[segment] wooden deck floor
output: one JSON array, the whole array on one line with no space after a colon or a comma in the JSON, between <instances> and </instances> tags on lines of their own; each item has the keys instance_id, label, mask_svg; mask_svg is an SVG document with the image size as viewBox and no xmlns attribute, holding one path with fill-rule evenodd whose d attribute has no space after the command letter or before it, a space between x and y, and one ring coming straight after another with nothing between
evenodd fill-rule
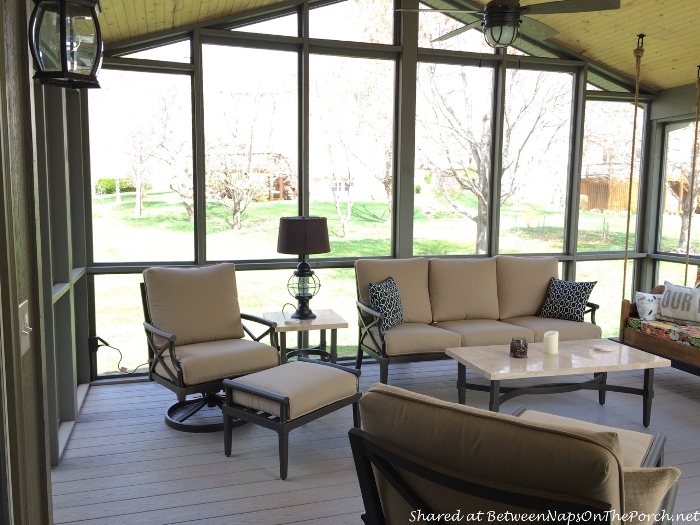
<instances>
[{"instance_id":1,"label":"wooden deck floor","mask_svg":"<svg viewBox=\"0 0 700 525\"><path fill-rule=\"evenodd\" d=\"M122 385L94 386L90 389L60 465L52 473L54 523L61 524L110 525L169 524L235 525L304 523L310 525L362 524L359 516L363 510L347 438L352 419L350 406L291 432L289 476L285 482L278 479L277 434L251 424L235 430L233 456L224 457L222 432L201 435L180 433L164 426L163 411L174 399L173 394L153 382ZM642 414L641 397L609 392L606 406L598 405L596 392L589 391L543 396L523 396L504 404L503 411L510 411L520 404L538 410L639 431L666 433L666 464L680 467L682 474L676 512L700 511L700 378L674 369L661 369L656 372L651 426L645 430L641 423ZM456 363L445 361L391 365L389 384L456 402ZM609 383L642 386L642 372L610 374ZM360 385L363 391L378 380L378 366L364 366ZM468 391L467 404L483 408L487 407L487 393Z\"/></svg>"}]
</instances>

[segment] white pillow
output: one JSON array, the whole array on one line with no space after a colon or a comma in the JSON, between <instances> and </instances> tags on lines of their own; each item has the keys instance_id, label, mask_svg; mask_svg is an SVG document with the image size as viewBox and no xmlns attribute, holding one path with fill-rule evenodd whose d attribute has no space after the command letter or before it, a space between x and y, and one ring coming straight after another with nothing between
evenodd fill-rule
<instances>
[{"instance_id":1,"label":"white pillow","mask_svg":"<svg viewBox=\"0 0 700 525\"><path fill-rule=\"evenodd\" d=\"M662 296L661 294L655 294L636 292L635 295L635 302L640 320L651 321L656 320L656 314L658 313Z\"/></svg>"},{"instance_id":2,"label":"white pillow","mask_svg":"<svg viewBox=\"0 0 700 525\"><path fill-rule=\"evenodd\" d=\"M660 307L656 317L658 319L675 322L685 325L696 326L700 325L700 289L678 285L665 281L665 290L660 303Z\"/></svg>"}]
</instances>

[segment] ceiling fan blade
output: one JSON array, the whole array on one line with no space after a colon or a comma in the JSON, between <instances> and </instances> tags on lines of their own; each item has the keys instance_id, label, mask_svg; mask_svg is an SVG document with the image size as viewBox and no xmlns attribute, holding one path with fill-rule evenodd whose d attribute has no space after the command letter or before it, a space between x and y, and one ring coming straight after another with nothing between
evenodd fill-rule
<instances>
[{"instance_id":1,"label":"ceiling fan blade","mask_svg":"<svg viewBox=\"0 0 700 525\"><path fill-rule=\"evenodd\" d=\"M621 4L620 0L560 0L522 7L520 12L524 15L556 14L561 13L571 13L584 12L601 11L619 9Z\"/></svg>"},{"instance_id":2,"label":"ceiling fan blade","mask_svg":"<svg viewBox=\"0 0 700 525\"><path fill-rule=\"evenodd\" d=\"M437 42L446 40L454 37L468 30L481 25L482 21L479 20L463 26L457 29L443 35L431 41L433 42Z\"/></svg>"},{"instance_id":3,"label":"ceiling fan blade","mask_svg":"<svg viewBox=\"0 0 700 525\"><path fill-rule=\"evenodd\" d=\"M543 41L557 35L558 31L547 25L532 18L527 17L523 17L521 21L521 32L528 37L538 41Z\"/></svg>"},{"instance_id":4,"label":"ceiling fan blade","mask_svg":"<svg viewBox=\"0 0 700 525\"><path fill-rule=\"evenodd\" d=\"M482 11L478 10L451 9L429 9L431 8L413 9L400 8L395 10L397 12L425 12L448 13L452 13L473 14L482 13Z\"/></svg>"}]
</instances>

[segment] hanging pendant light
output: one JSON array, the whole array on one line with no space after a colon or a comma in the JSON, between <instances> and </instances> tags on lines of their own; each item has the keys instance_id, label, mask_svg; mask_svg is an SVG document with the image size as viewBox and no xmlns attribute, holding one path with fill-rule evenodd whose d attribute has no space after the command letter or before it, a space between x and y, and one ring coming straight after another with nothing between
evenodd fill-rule
<instances>
[{"instance_id":1,"label":"hanging pendant light","mask_svg":"<svg viewBox=\"0 0 700 525\"><path fill-rule=\"evenodd\" d=\"M521 17L520 8L516 5L505 4L500 0L492 0L486 7L484 11L483 29L485 39L488 45L494 48L502 48L510 46L519 36Z\"/></svg>"},{"instance_id":2,"label":"hanging pendant light","mask_svg":"<svg viewBox=\"0 0 700 525\"><path fill-rule=\"evenodd\" d=\"M97 17L98 7L98 0L36 0L29 26L29 44L35 68L35 80L40 83L73 88L100 88L97 77L102 61L102 38Z\"/></svg>"}]
</instances>

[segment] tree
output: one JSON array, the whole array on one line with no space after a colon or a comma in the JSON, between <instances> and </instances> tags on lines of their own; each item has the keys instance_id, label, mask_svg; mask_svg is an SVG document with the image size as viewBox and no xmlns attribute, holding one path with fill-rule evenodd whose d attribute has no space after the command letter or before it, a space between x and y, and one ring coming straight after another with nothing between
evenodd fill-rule
<instances>
[{"instance_id":1,"label":"tree","mask_svg":"<svg viewBox=\"0 0 700 525\"><path fill-rule=\"evenodd\" d=\"M194 221L194 201L192 167L192 153L191 142L180 133L172 120L172 109L175 105L175 92L169 92L159 97L159 135L156 142L156 156L163 163L168 166L170 173L169 187L178 194L186 210L190 221Z\"/></svg>"},{"instance_id":2,"label":"tree","mask_svg":"<svg viewBox=\"0 0 700 525\"><path fill-rule=\"evenodd\" d=\"M666 150L666 185L679 201L681 209L681 225L676 252L685 253L688 248L692 254L696 252L692 244L688 247L688 238L690 234L690 218L697 210L700 193L700 157L693 143L695 139L694 124L689 123L682 127L671 130L668 134ZM691 189L693 154L697 154L696 161L694 183ZM678 185L673 187L670 178L677 178Z\"/></svg>"},{"instance_id":3,"label":"tree","mask_svg":"<svg viewBox=\"0 0 700 525\"><path fill-rule=\"evenodd\" d=\"M390 219L391 211L393 172L393 91L384 87L393 83L393 72L390 63L378 60L335 57L320 57L313 62L317 72L311 95L311 130L318 130L311 143L312 173L319 174L315 178L330 187L343 238L349 235L353 208L357 193L362 193L364 198L372 193L373 180L379 182L385 196L389 211L388 216L378 220Z\"/></svg>"},{"instance_id":4,"label":"tree","mask_svg":"<svg viewBox=\"0 0 700 525\"><path fill-rule=\"evenodd\" d=\"M438 175L438 186L443 196L453 209L476 224L476 253L487 253L488 209L490 196L491 146L492 126L490 76L473 68L431 64L426 64L419 75L418 87L420 100L417 114L418 134L417 141L423 159L421 163ZM518 192L526 182L528 170L543 168L534 166L542 160L555 142L560 139L560 131L567 122L569 113L560 109L570 106L571 80L567 75L568 84L560 78L553 78L546 73L510 69L507 73L507 90L502 143L501 169L497 175L500 185L500 204L504 203ZM477 199L476 209L470 208L460 201L464 192L470 193Z\"/></svg>"},{"instance_id":5,"label":"tree","mask_svg":"<svg viewBox=\"0 0 700 525\"><path fill-rule=\"evenodd\" d=\"M129 154L131 175L133 179L135 190L135 200L134 217L141 217L143 212L146 186L149 178L152 162L156 158L155 149L153 142L154 134L152 129L148 128L138 127L133 133L130 138L130 147Z\"/></svg>"}]
</instances>

